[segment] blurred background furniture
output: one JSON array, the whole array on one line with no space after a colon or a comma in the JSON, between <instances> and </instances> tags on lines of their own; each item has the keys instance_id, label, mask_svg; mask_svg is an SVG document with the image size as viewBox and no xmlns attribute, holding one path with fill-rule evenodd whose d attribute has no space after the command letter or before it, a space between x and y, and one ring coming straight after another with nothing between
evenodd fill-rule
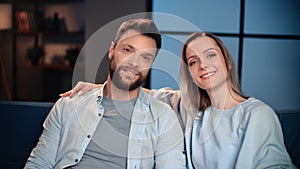
<instances>
[{"instance_id":1,"label":"blurred background furniture","mask_svg":"<svg viewBox=\"0 0 300 169\"><path fill-rule=\"evenodd\" d=\"M2 38L1 34L2 32L2 31L6 30L11 29L12 25L12 19L11 21L12 15L12 9L11 4L0 4L0 42ZM8 80L7 75L4 58L2 51L2 47L0 44L0 59L1 83L3 83L4 89L6 96L7 100L12 100L12 96L10 86Z\"/></svg>"}]
</instances>

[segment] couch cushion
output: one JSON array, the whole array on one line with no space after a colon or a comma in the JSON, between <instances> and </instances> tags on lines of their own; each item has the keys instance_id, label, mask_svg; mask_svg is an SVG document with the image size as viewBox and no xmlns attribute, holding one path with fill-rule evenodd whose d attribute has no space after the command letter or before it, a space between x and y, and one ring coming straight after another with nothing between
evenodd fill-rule
<instances>
[{"instance_id":1,"label":"couch cushion","mask_svg":"<svg viewBox=\"0 0 300 169\"><path fill-rule=\"evenodd\" d=\"M282 128L285 142L286 147L292 159L294 164L299 168L300 168L300 144L299 146L300 140L300 111L291 110L287 110L285 111L278 111L276 112L278 116L281 123Z\"/></svg>"}]
</instances>

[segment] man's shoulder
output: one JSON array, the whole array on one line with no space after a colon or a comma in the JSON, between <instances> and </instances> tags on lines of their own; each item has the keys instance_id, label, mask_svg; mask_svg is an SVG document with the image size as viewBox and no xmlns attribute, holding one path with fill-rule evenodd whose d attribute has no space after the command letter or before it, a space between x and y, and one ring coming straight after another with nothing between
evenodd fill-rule
<instances>
[{"instance_id":1,"label":"man's shoulder","mask_svg":"<svg viewBox=\"0 0 300 169\"><path fill-rule=\"evenodd\" d=\"M151 104L153 105L165 107L171 107L169 105L162 101L150 95L149 94L149 99Z\"/></svg>"},{"instance_id":2,"label":"man's shoulder","mask_svg":"<svg viewBox=\"0 0 300 169\"><path fill-rule=\"evenodd\" d=\"M61 107L61 109L65 110L63 111L67 110L71 111L75 109L79 109L85 107L91 103L97 101L97 95L98 91L96 90L92 90L82 95L75 95L71 98L67 97L62 97L54 104L58 107Z\"/></svg>"},{"instance_id":3,"label":"man's shoulder","mask_svg":"<svg viewBox=\"0 0 300 169\"><path fill-rule=\"evenodd\" d=\"M141 97L139 98L145 102L148 100L149 100L149 103L151 107L158 108L162 108L167 107L165 108L169 108L171 107L167 104L161 101L157 98L152 95L141 90L140 95L139 97Z\"/></svg>"},{"instance_id":4,"label":"man's shoulder","mask_svg":"<svg viewBox=\"0 0 300 169\"><path fill-rule=\"evenodd\" d=\"M150 95L148 95L149 99L149 105L152 112L155 112L159 114L161 113L168 114L174 114L175 116L175 113L169 104L166 103L158 99L153 97Z\"/></svg>"}]
</instances>

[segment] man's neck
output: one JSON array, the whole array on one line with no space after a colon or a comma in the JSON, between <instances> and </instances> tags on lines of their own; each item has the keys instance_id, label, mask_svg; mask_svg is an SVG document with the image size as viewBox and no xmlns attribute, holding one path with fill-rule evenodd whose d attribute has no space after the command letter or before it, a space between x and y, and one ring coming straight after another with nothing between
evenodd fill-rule
<instances>
[{"instance_id":1,"label":"man's neck","mask_svg":"<svg viewBox=\"0 0 300 169\"><path fill-rule=\"evenodd\" d=\"M129 100L135 98L137 98L139 93L140 88L136 88L136 89L130 91L128 90L121 89L115 86L111 80L109 79L108 79L103 91L105 96L111 99L116 100Z\"/></svg>"}]
</instances>

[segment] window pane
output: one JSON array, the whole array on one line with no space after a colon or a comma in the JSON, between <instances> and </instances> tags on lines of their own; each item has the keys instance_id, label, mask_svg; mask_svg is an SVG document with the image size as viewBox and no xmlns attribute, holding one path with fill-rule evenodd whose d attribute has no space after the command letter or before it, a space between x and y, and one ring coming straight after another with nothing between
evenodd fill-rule
<instances>
[{"instance_id":1,"label":"window pane","mask_svg":"<svg viewBox=\"0 0 300 169\"><path fill-rule=\"evenodd\" d=\"M238 38L227 37L223 37L219 36L219 37L225 44L231 53L234 59L236 70L237 73L238 71L238 47L239 43L238 45L239 41Z\"/></svg>"},{"instance_id":2,"label":"window pane","mask_svg":"<svg viewBox=\"0 0 300 169\"><path fill-rule=\"evenodd\" d=\"M245 39L244 56L243 60L242 81L242 88L246 95L254 96L263 100L271 105L275 110L294 109L300 109L300 104L299 100L300 90L299 85L300 77L299 75L300 69L299 65L300 61L299 52L300 40L276 40L254 39Z\"/></svg>"},{"instance_id":3,"label":"window pane","mask_svg":"<svg viewBox=\"0 0 300 169\"><path fill-rule=\"evenodd\" d=\"M179 82L180 60L180 54L183 44L187 37L187 35L174 35L164 34L162 37L162 47L152 66L151 73L150 87L153 88L157 89L163 87L170 87L174 89L179 89Z\"/></svg>"},{"instance_id":4,"label":"window pane","mask_svg":"<svg viewBox=\"0 0 300 169\"><path fill-rule=\"evenodd\" d=\"M245 5L245 33L253 33L276 34L300 35L300 0L288 0L290 1L282 0L246 0Z\"/></svg>"},{"instance_id":5,"label":"window pane","mask_svg":"<svg viewBox=\"0 0 300 169\"><path fill-rule=\"evenodd\" d=\"M239 28L240 2L239 0L191 0L187 1L183 0L177 0L176 2L173 0L153 0L153 12L159 12L171 14L185 19L197 26L199 29L212 32L238 33ZM181 25L170 24L170 22L165 22L159 26L158 24L160 30L171 31L185 31L185 29L181 29ZM160 18L153 17L154 21Z\"/></svg>"}]
</instances>

